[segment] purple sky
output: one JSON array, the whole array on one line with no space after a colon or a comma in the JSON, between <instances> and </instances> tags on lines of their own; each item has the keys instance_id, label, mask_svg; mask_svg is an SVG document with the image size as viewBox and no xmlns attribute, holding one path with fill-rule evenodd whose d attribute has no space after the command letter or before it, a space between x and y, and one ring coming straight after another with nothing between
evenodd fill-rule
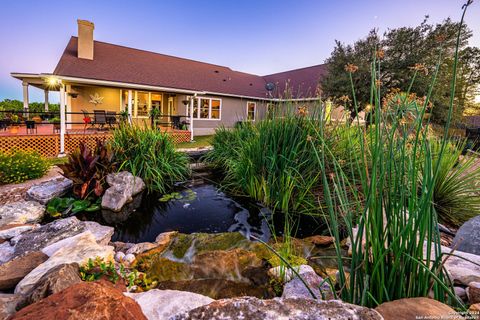
<instances>
[{"instance_id":1,"label":"purple sky","mask_svg":"<svg viewBox=\"0 0 480 320\"><path fill-rule=\"evenodd\" d=\"M460 18L462 4L466 1L452 0L382 0L359 1L355 0L320 1L316 0L234 0L120 1L56 1L17 0L0 3L0 98L22 99L21 82L10 77L10 72L52 72L70 36L77 33L76 18L86 19L95 22L94 39L117 44L228 66L236 70L262 75L322 63L331 53L336 39L349 44L366 35L371 28L379 28L381 32L389 28L418 25L426 14L430 15L430 21L439 22L449 16L457 22ZM470 44L480 47L480 0L475 0L468 13L466 21L474 34ZM32 88L30 92L30 101L43 101L43 92Z\"/></svg>"}]
</instances>

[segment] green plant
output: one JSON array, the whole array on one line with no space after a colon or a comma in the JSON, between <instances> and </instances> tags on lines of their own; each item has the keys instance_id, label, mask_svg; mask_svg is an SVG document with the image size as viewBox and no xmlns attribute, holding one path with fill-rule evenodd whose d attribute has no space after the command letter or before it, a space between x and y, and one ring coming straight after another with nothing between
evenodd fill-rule
<instances>
[{"instance_id":1,"label":"green plant","mask_svg":"<svg viewBox=\"0 0 480 320\"><path fill-rule=\"evenodd\" d=\"M63 175L73 181L73 192L75 196L81 199L85 199L88 197L100 197L104 192L106 184L106 176L110 173L115 172L116 166L113 157L114 155L106 145L98 140L96 148L92 150L83 142L81 142L79 148L68 156L68 163L58 165L63 171Z\"/></svg>"},{"instance_id":2,"label":"green plant","mask_svg":"<svg viewBox=\"0 0 480 320\"><path fill-rule=\"evenodd\" d=\"M462 152L466 144L466 140L461 140L457 142L447 143L440 158L442 142L434 139L431 142L433 163L434 167L438 165L438 174L435 183L433 198L435 209L438 215L440 222L452 226L458 227L466 221L480 214L480 196L478 196L478 188L476 184L480 179L480 168L476 163L478 158L476 156L469 154L462 156Z\"/></svg>"},{"instance_id":3,"label":"green plant","mask_svg":"<svg viewBox=\"0 0 480 320\"><path fill-rule=\"evenodd\" d=\"M48 120L48 122L52 124L56 124L60 123L60 118L58 117L54 117Z\"/></svg>"},{"instance_id":4,"label":"green plant","mask_svg":"<svg viewBox=\"0 0 480 320\"><path fill-rule=\"evenodd\" d=\"M110 281L114 283L118 281L120 277L115 268L115 265L113 261L106 261L99 257L94 258L96 259L89 259L87 263L79 267L80 276L83 281L94 281L98 280L103 277L105 277Z\"/></svg>"},{"instance_id":5,"label":"green plant","mask_svg":"<svg viewBox=\"0 0 480 320\"><path fill-rule=\"evenodd\" d=\"M134 126L128 125L122 125L114 131L111 143L112 148L115 152L120 165L118 169L130 171L133 174L142 178L145 182L149 191L154 191L165 193L177 182L186 179L190 172L188 165L188 157L183 153L177 152L169 134L158 130L154 130L147 127Z\"/></svg>"},{"instance_id":6,"label":"green plant","mask_svg":"<svg viewBox=\"0 0 480 320\"><path fill-rule=\"evenodd\" d=\"M40 178L45 174L50 167L49 161L37 152L15 150L10 153L0 152L0 184L19 183L32 179Z\"/></svg>"},{"instance_id":7,"label":"green plant","mask_svg":"<svg viewBox=\"0 0 480 320\"><path fill-rule=\"evenodd\" d=\"M13 123L18 123L19 119L19 116L16 114L12 114L10 117L10 118Z\"/></svg>"},{"instance_id":8,"label":"green plant","mask_svg":"<svg viewBox=\"0 0 480 320\"><path fill-rule=\"evenodd\" d=\"M63 198L55 197L47 203L46 210L49 215L53 218L56 218L68 216L70 213L75 214L83 211L88 212L92 212L100 210L100 204L101 198L99 198L94 202L88 199L78 200L74 198L68 197Z\"/></svg>"}]
</instances>

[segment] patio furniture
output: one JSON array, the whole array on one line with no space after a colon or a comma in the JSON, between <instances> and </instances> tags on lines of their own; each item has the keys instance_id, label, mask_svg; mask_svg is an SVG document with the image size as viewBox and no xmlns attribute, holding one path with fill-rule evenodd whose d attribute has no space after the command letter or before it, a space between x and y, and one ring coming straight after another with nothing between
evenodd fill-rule
<instances>
[{"instance_id":1,"label":"patio furniture","mask_svg":"<svg viewBox=\"0 0 480 320\"><path fill-rule=\"evenodd\" d=\"M81 109L83 110L81 110L84 116L83 120L84 126L84 132L85 132L87 127L89 124L93 126L92 119L89 114L88 111Z\"/></svg>"},{"instance_id":2,"label":"patio furniture","mask_svg":"<svg viewBox=\"0 0 480 320\"><path fill-rule=\"evenodd\" d=\"M107 119L105 110L93 110L94 114L94 125L98 126L97 127L97 129L103 129L106 124L107 124Z\"/></svg>"},{"instance_id":3,"label":"patio furniture","mask_svg":"<svg viewBox=\"0 0 480 320\"><path fill-rule=\"evenodd\" d=\"M35 131L36 135L38 132L36 122L33 120L27 120L25 121L26 129L27 134L33 134Z\"/></svg>"},{"instance_id":4,"label":"patio furniture","mask_svg":"<svg viewBox=\"0 0 480 320\"><path fill-rule=\"evenodd\" d=\"M174 115L170 116L172 123L172 129L178 129L178 131L181 127L181 117L179 116L172 116Z\"/></svg>"},{"instance_id":5,"label":"patio furniture","mask_svg":"<svg viewBox=\"0 0 480 320\"><path fill-rule=\"evenodd\" d=\"M106 120L110 128L112 128L117 122L116 116L116 112L112 111L106 111Z\"/></svg>"}]
</instances>

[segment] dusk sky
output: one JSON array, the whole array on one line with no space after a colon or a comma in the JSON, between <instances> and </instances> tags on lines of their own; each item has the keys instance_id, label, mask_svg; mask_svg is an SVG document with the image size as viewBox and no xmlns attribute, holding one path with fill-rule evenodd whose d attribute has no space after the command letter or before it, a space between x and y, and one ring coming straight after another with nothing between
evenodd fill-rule
<instances>
[{"instance_id":1,"label":"dusk sky","mask_svg":"<svg viewBox=\"0 0 480 320\"><path fill-rule=\"evenodd\" d=\"M333 50L335 38L346 43L351 43L367 34L370 29L377 28L382 32L389 28L418 25L428 13L431 22L439 22L448 17L456 21L460 20L462 1L456 0L360 1L356 0L326 1L304 0L260 0L224 1L218 0L172 1L57 1L13 0L0 2L0 98L23 99L21 82L10 77L10 72L52 72L70 37L77 34L76 18L89 20L95 23L94 39L101 41L223 65L236 70L262 75L323 63ZM468 10L466 21L474 35L469 45L480 46L480 1L476 0ZM33 88L30 91L30 101L43 101L43 92ZM56 96L50 99L56 101Z\"/></svg>"}]
</instances>

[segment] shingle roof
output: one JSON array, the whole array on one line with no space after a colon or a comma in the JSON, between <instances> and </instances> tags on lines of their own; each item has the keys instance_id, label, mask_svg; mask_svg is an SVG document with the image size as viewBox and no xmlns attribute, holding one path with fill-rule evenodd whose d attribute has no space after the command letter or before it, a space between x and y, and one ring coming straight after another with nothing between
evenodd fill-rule
<instances>
[{"instance_id":1,"label":"shingle roof","mask_svg":"<svg viewBox=\"0 0 480 320\"><path fill-rule=\"evenodd\" d=\"M265 98L269 97L264 85L271 81L277 83L279 88L283 88L288 78L295 87L301 85L306 88L295 92L305 97L307 93L314 94L316 90L307 90L307 87L316 86L319 76L324 74L323 65L306 68L279 73L263 77L256 75L235 71L227 67L141 50L97 41L94 42L94 60L77 59L77 37L72 37L69 42L54 71L54 75L145 85L190 90L249 97Z\"/></svg>"}]
</instances>

